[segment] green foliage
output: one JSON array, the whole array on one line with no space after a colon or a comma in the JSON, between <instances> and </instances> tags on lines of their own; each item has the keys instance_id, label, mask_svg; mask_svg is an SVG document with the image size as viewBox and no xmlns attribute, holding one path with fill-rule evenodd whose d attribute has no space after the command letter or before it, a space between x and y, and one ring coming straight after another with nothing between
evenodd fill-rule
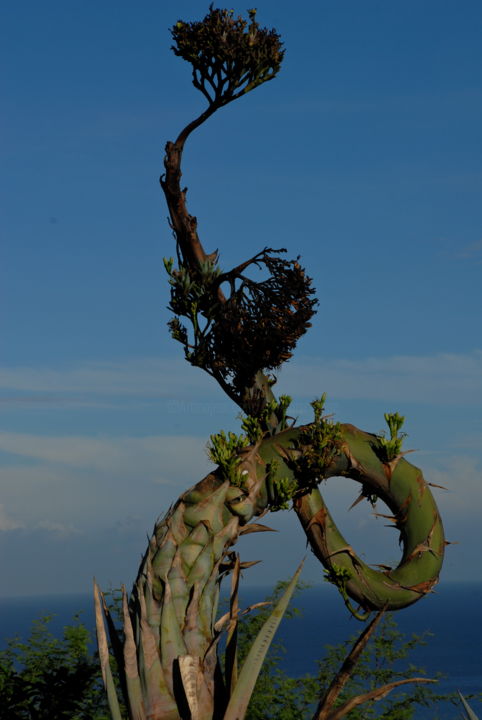
<instances>
[{"instance_id":1,"label":"green foliage","mask_svg":"<svg viewBox=\"0 0 482 720\"><path fill-rule=\"evenodd\" d=\"M237 434L230 431L226 434L224 430L210 436L210 443L207 448L210 459L219 466L223 476L236 486L243 487L243 478L238 469L242 459L239 454L251 444L255 444L266 435L285 429L287 422L287 410L291 402L291 398L283 394L278 401L274 400L267 402L259 417L248 415L242 418L241 427L245 434ZM288 508L288 501L291 500L298 487L297 481L286 478L279 478L275 477L278 467L277 462L272 462L267 469L267 483L272 486L270 494L273 499L270 509L274 511Z\"/></svg>"},{"instance_id":2,"label":"green foliage","mask_svg":"<svg viewBox=\"0 0 482 720\"><path fill-rule=\"evenodd\" d=\"M55 637L49 630L51 615L33 622L31 633L27 641L23 642L17 638L10 640L4 650L0 651L0 720L59 720L63 718L71 720L109 720L97 657L89 652L90 634L77 615L73 624L64 627L62 639Z\"/></svg>"},{"instance_id":3,"label":"green foliage","mask_svg":"<svg viewBox=\"0 0 482 720\"><path fill-rule=\"evenodd\" d=\"M291 397L287 395L280 395L279 400L274 399L267 401L259 416L247 416L242 418L242 428L247 435L251 443L254 444L263 438L266 434L273 435L280 432L288 427L288 420L287 411L292 401Z\"/></svg>"},{"instance_id":4,"label":"green foliage","mask_svg":"<svg viewBox=\"0 0 482 720\"><path fill-rule=\"evenodd\" d=\"M242 422L241 425L243 430L246 434L251 444L255 444L262 439L265 433L263 428L262 419L260 418L248 415L248 416L242 418Z\"/></svg>"},{"instance_id":5,"label":"green foliage","mask_svg":"<svg viewBox=\"0 0 482 720\"><path fill-rule=\"evenodd\" d=\"M175 314L168 324L172 338L184 345L185 360L196 366L204 367L206 360L205 356L207 337L210 331L213 319L218 309L218 303L216 299L216 281L220 273L219 267L211 260L201 263L195 275L182 265L175 269L173 258L163 258L164 266L169 277L170 293L170 300L169 309ZM188 318L193 330L191 339L185 326L180 322L180 317Z\"/></svg>"},{"instance_id":6,"label":"green foliage","mask_svg":"<svg viewBox=\"0 0 482 720\"><path fill-rule=\"evenodd\" d=\"M302 452L292 463L297 476L303 480L303 489L316 488L323 477L326 469L338 453L342 437L339 423L332 422L328 417L323 416L326 399L326 392L321 398L311 403L314 411L314 422L304 428L295 449L301 448Z\"/></svg>"},{"instance_id":7,"label":"green foliage","mask_svg":"<svg viewBox=\"0 0 482 720\"><path fill-rule=\"evenodd\" d=\"M260 27L255 19L256 9L248 10L249 23L241 17L234 17L232 10L216 9L211 4L209 12L202 21L187 23L179 20L170 32L176 45L171 48L176 55L181 57L193 66L193 85L201 91L211 105L221 106L230 102L265 82L274 78L279 70L284 53L279 35L275 31Z\"/></svg>"},{"instance_id":8,"label":"green foliage","mask_svg":"<svg viewBox=\"0 0 482 720\"><path fill-rule=\"evenodd\" d=\"M346 590L346 584L352 576L352 572L347 568L338 565L333 563L330 569L324 569L324 579L328 582L336 586L342 596L346 606L353 616L359 620L364 621L369 617L370 611L363 613L353 607L350 601L350 599Z\"/></svg>"},{"instance_id":9,"label":"green foliage","mask_svg":"<svg viewBox=\"0 0 482 720\"><path fill-rule=\"evenodd\" d=\"M285 429L288 425L288 420L287 411L292 401L291 397L287 395L280 395L279 400L274 402L273 413L275 416L277 421L277 425L273 430L273 434L280 432Z\"/></svg>"},{"instance_id":10,"label":"green foliage","mask_svg":"<svg viewBox=\"0 0 482 720\"><path fill-rule=\"evenodd\" d=\"M380 437L380 442L383 449L384 460L389 461L393 460L400 454L402 447L404 437L406 437L406 433L398 434L403 425L405 420L404 416L399 415L397 411L394 413L385 413L384 417L389 429L390 435L388 439L383 436Z\"/></svg>"},{"instance_id":11,"label":"green foliage","mask_svg":"<svg viewBox=\"0 0 482 720\"><path fill-rule=\"evenodd\" d=\"M344 590L346 583L352 576L352 572L347 568L342 567L337 565L333 563L330 569L325 569L324 574L325 580L330 583L335 585L339 589Z\"/></svg>"},{"instance_id":12,"label":"green foliage","mask_svg":"<svg viewBox=\"0 0 482 720\"><path fill-rule=\"evenodd\" d=\"M298 490L298 483L296 478L290 478L286 476L278 476L279 463L274 459L267 467L267 474L266 479L267 489L270 500L269 508L271 512L290 509L291 502Z\"/></svg>"},{"instance_id":13,"label":"green foliage","mask_svg":"<svg viewBox=\"0 0 482 720\"><path fill-rule=\"evenodd\" d=\"M225 433L223 429L218 433L210 436L211 443L208 447L208 453L211 460L220 467L223 476L227 479L234 485L242 488L243 479L239 467L241 459L238 453L249 445L249 439L244 435L237 435L232 432Z\"/></svg>"}]
</instances>

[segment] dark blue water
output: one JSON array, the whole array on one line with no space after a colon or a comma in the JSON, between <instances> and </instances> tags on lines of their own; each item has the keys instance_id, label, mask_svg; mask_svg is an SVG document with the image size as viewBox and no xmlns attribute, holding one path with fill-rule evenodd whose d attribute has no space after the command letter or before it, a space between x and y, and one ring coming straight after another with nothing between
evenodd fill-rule
<instances>
[{"instance_id":1,"label":"dark blue water","mask_svg":"<svg viewBox=\"0 0 482 720\"><path fill-rule=\"evenodd\" d=\"M398 628L408 636L428 631L432 634L426 646L415 648L406 662L425 668L428 677L434 677L439 671L446 676L438 683L437 692L443 693L460 691L464 694L480 694L482 690L482 583L446 583L438 586L437 592L395 615ZM304 590L293 603L302 610L302 616L283 621L278 636L288 649L283 662L286 671L295 677L309 672L316 674L316 661L323 658L324 646L337 644L360 632L363 625L350 616L333 587L323 586ZM52 633L61 634L63 626L71 621L74 615L80 611L82 622L90 628L95 627L91 597L84 595L67 595L0 599L0 647L4 647L6 638L18 635L27 639L32 621L46 615L54 615L50 626ZM437 707L423 710L416 716L421 720L455 720L461 713L452 705L444 704ZM262 588L251 588L242 591L241 606L263 599L270 592ZM482 704L474 699L473 707L482 720Z\"/></svg>"},{"instance_id":2,"label":"dark blue water","mask_svg":"<svg viewBox=\"0 0 482 720\"><path fill-rule=\"evenodd\" d=\"M432 689L441 694L461 692L465 695L477 694L481 698L482 684L482 583L446 583L438 586L436 592L394 615L399 630L409 638L414 634L421 635L427 631L431 633L426 645L418 646L413 649L400 669L408 668L409 664L426 669L426 677L436 677L439 672L444 675ZM285 668L291 675L300 676L309 672L316 675L317 661L323 659L325 645L336 645L361 632L363 624L353 618L345 608L336 590L328 585L304 590L292 603L302 609L302 617L285 621L280 628L278 637L282 639L287 649ZM419 720L454 720L461 717L460 710L451 703L439 703L435 709L420 709L415 716ZM250 590L246 595L247 604L261 598L259 591ZM471 703L478 716L482 719L482 702L475 700Z\"/></svg>"}]
</instances>

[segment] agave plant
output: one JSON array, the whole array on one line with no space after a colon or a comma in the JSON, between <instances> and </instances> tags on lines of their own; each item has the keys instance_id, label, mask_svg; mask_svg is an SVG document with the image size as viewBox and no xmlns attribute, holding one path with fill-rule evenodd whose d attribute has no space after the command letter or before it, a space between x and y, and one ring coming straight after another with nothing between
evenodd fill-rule
<instances>
[{"instance_id":1,"label":"agave plant","mask_svg":"<svg viewBox=\"0 0 482 720\"><path fill-rule=\"evenodd\" d=\"M349 609L362 620L372 612L404 608L429 593L438 580L445 544L441 518L422 472L403 457L401 428L404 419L397 414L386 414L389 438L367 433L351 425L336 423L324 416L325 395L313 402L314 422L298 427L288 413L290 398L273 394L274 371L290 357L299 337L307 330L316 307L312 282L298 261L283 258L284 251L266 247L231 270L222 270L217 252L206 254L197 232L197 221L186 209L186 188L181 189L181 161L188 136L220 108L274 78L280 69L284 51L278 33L259 26L254 9L249 11L249 21L212 7L201 22L178 21L172 29L174 53L191 63L193 83L209 103L205 111L182 130L174 142L167 142L161 181L176 242L177 262L167 257L165 264L170 286L171 336L183 345L186 361L210 374L244 414L240 434L219 432L211 437L210 456L217 468L184 493L156 524L130 596L123 592L123 630L117 630L101 591L95 588L99 651L112 717L118 720L124 712L118 697L123 696L126 714L133 720L242 720L268 644L293 591L300 569L264 627L238 676L236 657L236 632L239 615L238 590L240 571L247 566L232 549L240 536L271 529L257 521L269 512L294 507L314 553L324 565L328 580L337 585ZM374 569L365 564L339 532L318 489L320 482L332 476L348 476L361 485L360 500L381 499L393 513L390 519L400 532L403 554L398 567ZM330 714L347 669L342 668L333 688L321 701L315 717L336 719L343 714ZM231 574L230 611L220 619L217 615L220 582ZM376 618L351 653L352 665L376 625ZM218 640L225 629L227 636L224 672L218 658ZM105 624L119 673L119 688L114 682ZM265 279L257 282L249 276L253 267L263 267Z\"/></svg>"}]
</instances>

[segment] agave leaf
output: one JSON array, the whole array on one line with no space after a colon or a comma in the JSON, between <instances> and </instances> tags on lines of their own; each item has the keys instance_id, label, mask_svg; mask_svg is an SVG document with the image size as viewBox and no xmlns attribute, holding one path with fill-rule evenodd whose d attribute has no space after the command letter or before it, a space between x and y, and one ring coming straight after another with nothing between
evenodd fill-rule
<instances>
[{"instance_id":1,"label":"agave leaf","mask_svg":"<svg viewBox=\"0 0 482 720\"><path fill-rule=\"evenodd\" d=\"M147 616L145 599L142 592L139 596L140 614L140 646L141 650L139 666L141 681L144 686L144 701L147 718L163 717L162 713L172 711L175 706L171 692L171 673L167 672L167 684L159 656L159 647L156 634L149 624ZM172 621L177 629L177 624L174 609L172 609ZM165 600L168 595L166 590Z\"/></svg>"},{"instance_id":2,"label":"agave leaf","mask_svg":"<svg viewBox=\"0 0 482 720\"><path fill-rule=\"evenodd\" d=\"M278 531L263 524L257 523L252 522L252 523L246 525L240 530L239 534L240 536L257 532L278 532Z\"/></svg>"},{"instance_id":3,"label":"agave leaf","mask_svg":"<svg viewBox=\"0 0 482 720\"><path fill-rule=\"evenodd\" d=\"M186 610L187 594L187 590L186 577L183 571L182 566L181 553L179 549L174 556L167 578L168 577L173 605L178 619L178 624L182 626Z\"/></svg>"},{"instance_id":4,"label":"agave leaf","mask_svg":"<svg viewBox=\"0 0 482 720\"><path fill-rule=\"evenodd\" d=\"M246 657L236 685L230 699L223 720L244 720L250 699L254 689L263 662L275 633L286 610L297 583L304 561L302 560L286 590L269 617L265 622Z\"/></svg>"},{"instance_id":5,"label":"agave leaf","mask_svg":"<svg viewBox=\"0 0 482 720\"><path fill-rule=\"evenodd\" d=\"M237 642L238 634L239 596L238 597L240 572L240 561L239 554L236 554L235 564L231 579L231 591L230 600L229 623L227 633L225 656L225 671L226 687L229 695L231 695L237 682L238 678Z\"/></svg>"},{"instance_id":6,"label":"agave leaf","mask_svg":"<svg viewBox=\"0 0 482 720\"><path fill-rule=\"evenodd\" d=\"M255 560L257 561L244 561L240 563L241 570L242 569L247 569L254 566L255 565L259 564L261 561L259 560Z\"/></svg>"},{"instance_id":7,"label":"agave leaf","mask_svg":"<svg viewBox=\"0 0 482 720\"><path fill-rule=\"evenodd\" d=\"M466 700L459 690L458 693L461 703L462 703L466 713L466 717L465 720L478 720L478 718Z\"/></svg>"},{"instance_id":8,"label":"agave leaf","mask_svg":"<svg viewBox=\"0 0 482 720\"><path fill-rule=\"evenodd\" d=\"M104 593L99 591L104 621L107 626L108 636L110 643L110 647L116 663L121 694L126 702L129 694L128 693L126 675L126 669L124 663L124 655L123 646L109 608L106 601Z\"/></svg>"},{"instance_id":9,"label":"agave leaf","mask_svg":"<svg viewBox=\"0 0 482 720\"><path fill-rule=\"evenodd\" d=\"M148 555L146 559L145 568L145 576L144 595L146 606L147 619L150 626L155 632L157 642L159 642L159 628L160 624L163 589L162 583L155 577L153 570L151 557Z\"/></svg>"},{"instance_id":10,"label":"agave leaf","mask_svg":"<svg viewBox=\"0 0 482 720\"><path fill-rule=\"evenodd\" d=\"M166 670L165 677L171 696L174 697L174 689L173 684L172 669L179 656L188 655L187 649L183 639L182 632L177 619L173 602L169 582L166 578L165 583L165 591L161 619L161 627L160 631L162 668ZM155 642L152 646L152 652L156 651ZM146 623L145 629L147 638L148 627Z\"/></svg>"},{"instance_id":11,"label":"agave leaf","mask_svg":"<svg viewBox=\"0 0 482 720\"><path fill-rule=\"evenodd\" d=\"M100 601L100 590L94 578L94 593L95 615L99 655L103 680L107 695L110 711L112 716L112 720L122 720L120 708L114 681L110 665L110 659L102 609Z\"/></svg>"},{"instance_id":12,"label":"agave leaf","mask_svg":"<svg viewBox=\"0 0 482 720\"><path fill-rule=\"evenodd\" d=\"M104 593L100 590L100 597L102 605L103 614L107 627L110 644L116 662L119 668L122 668L123 664L123 650L120 638L109 608L106 602Z\"/></svg>"},{"instance_id":13,"label":"agave leaf","mask_svg":"<svg viewBox=\"0 0 482 720\"><path fill-rule=\"evenodd\" d=\"M252 604L243 610L239 611L238 616L242 616L247 614L251 612L252 610L267 606L272 605L272 601L263 601L261 602L257 602ZM230 619L230 612L227 612L220 617L216 622L214 626L216 633L218 633L222 631Z\"/></svg>"},{"instance_id":14,"label":"agave leaf","mask_svg":"<svg viewBox=\"0 0 482 720\"><path fill-rule=\"evenodd\" d=\"M187 655L178 657L179 668L183 685L191 716L191 720L199 720L198 680L200 671L200 658Z\"/></svg>"},{"instance_id":15,"label":"agave leaf","mask_svg":"<svg viewBox=\"0 0 482 720\"><path fill-rule=\"evenodd\" d=\"M159 546L152 556L152 567L155 578L164 578L168 573L178 546L177 546L172 537L168 527L168 530Z\"/></svg>"},{"instance_id":16,"label":"agave leaf","mask_svg":"<svg viewBox=\"0 0 482 720\"><path fill-rule=\"evenodd\" d=\"M202 657L205 651L206 637L199 619L200 611L200 593L198 584L195 584L191 591L191 596L185 614L183 633L183 637L189 656Z\"/></svg>"},{"instance_id":17,"label":"agave leaf","mask_svg":"<svg viewBox=\"0 0 482 720\"><path fill-rule=\"evenodd\" d=\"M125 586L122 586L122 605L124 629L125 638L124 645L124 658L125 678L130 712L133 720L145 720L145 715L142 700L142 692L137 662L136 649L131 619L129 613L127 597Z\"/></svg>"},{"instance_id":18,"label":"agave leaf","mask_svg":"<svg viewBox=\"0 0 482 720\"><path fill-rule=\"evenodd\" d=\"M219 567L222 560L220 558L213 566L209 577L203 587L199 601L199 613L198 624L208 642L212 639L212 631L217 613L219 597Z\"/></svg>"}]
</instances>

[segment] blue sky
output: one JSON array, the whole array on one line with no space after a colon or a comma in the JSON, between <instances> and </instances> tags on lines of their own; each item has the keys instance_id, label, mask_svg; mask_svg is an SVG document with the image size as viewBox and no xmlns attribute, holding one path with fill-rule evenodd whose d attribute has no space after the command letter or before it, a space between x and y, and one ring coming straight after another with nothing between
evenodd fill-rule
<instances>
[{"instance_id":1,"label":"blue sky","mask_svg":"<svg viewBox=\"0 0 482 720\"><path fill-rule=\"evenodd\" d=\"M204 98L191 86L189 67L170 52L169 27L177 20L203 17L209 3L165 0L134 5L124 1L26 0L5 6L1 24L4 111L2 123L2 237L0 399L0 594L88 591L94 573L104 586L131 582L155 518L210 468L204 447L211 432L238 428L237 409L202 371L189 367L166 331L168 293L161 258L175 253L159 182L164 144L203 109ZM313 327L279 377L278 390L292 394L299 421L310 420L310 402L325 390L336 419L376 432L383 428L383 412L397 410L407 416L408 446L419 450L412 458L429 480L450 488L437 494L449 539L459 543L448 548L442 581L475 578L482 539L482 341L480 328L482 252L482 45L482 7L479 2L320 0L286 3L267 0L258 6L258 21L277 28L285 41L286 55L280 77L219 112L189 140L183 164L188 198L207 252L219 248L226 269L267 245L288 248L290 257L301 254L321 301ZM346 513L357 492L353 482L333 480L325 487L329 504L354 547L370 562L394 562L400 555L395 539L363 506ZM246 575L246 583L269 583L290 575L305 550L304 538L292 513L277 513L271 520L280 533L239 543L242 558L264 560ZM304 579L321 582L321 569L310 557Z\"/></svg>"}]
</instances>

